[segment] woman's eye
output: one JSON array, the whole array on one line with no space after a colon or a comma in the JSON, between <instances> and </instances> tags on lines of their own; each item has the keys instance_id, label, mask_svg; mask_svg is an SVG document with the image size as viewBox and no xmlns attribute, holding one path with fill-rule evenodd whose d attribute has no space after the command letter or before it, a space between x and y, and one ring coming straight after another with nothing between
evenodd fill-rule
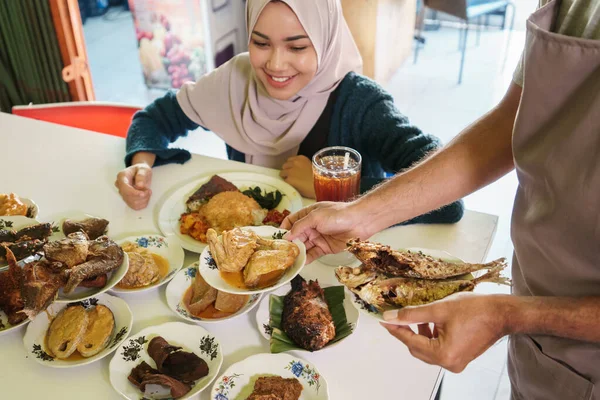
<instances>
[{"instance_id":1,"label":"woman's eye","mask_svg":"<svg viewBox=\"0 0 600 400\"><path fill-rule=\"evenodd\" d=\"M268 46L268 44L263 42L259 42L255 40L254 39L253 44L256 46L260 48L263 48Z\"/></svg>"},{"instance_id":2,"label":"woman's eye","mask_svg":"<svg viewBox=\"0 0 600 400\"><path fill-rule=\"evenodd\" d=\"M303 50L307 49L307 46L303 46L305 47L291 47L292 51L299 52L303 51Z\"/></svg>"}]
</instances>

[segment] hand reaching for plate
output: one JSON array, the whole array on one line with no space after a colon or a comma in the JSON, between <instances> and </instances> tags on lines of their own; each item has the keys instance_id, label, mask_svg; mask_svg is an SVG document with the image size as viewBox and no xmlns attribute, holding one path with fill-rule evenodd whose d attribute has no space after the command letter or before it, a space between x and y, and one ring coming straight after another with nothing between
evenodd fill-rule
<instances>
[{"instance_id":1,"label":"hand reaching for plate","mask_svg":"<svg viewBox=\"0 0 600 400\"><path fill-rule=\"evenodd\" d=\"M118 189L120 194L127 205L135 210L141 210L147 207L152 194L151 188L152 174L152 168L146 163L136 163L118 173L115 185Z\"/></svg>"}]
</instances>

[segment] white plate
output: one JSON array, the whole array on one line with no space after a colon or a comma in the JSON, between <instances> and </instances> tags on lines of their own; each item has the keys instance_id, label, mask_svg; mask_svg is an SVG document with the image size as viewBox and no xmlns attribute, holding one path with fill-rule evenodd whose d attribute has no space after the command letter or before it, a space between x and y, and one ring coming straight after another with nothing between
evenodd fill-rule
<instances>
[{"instance_id":1,"label":"white plate","mask_svg":"<svg viewBox=\"0 0 600 400\"><path fill-rule=\"evenodd\" d=\"M40 222L33 218L29 218L22 216L11 216L7 217L0 217L0 229L6 229L16 231L20 230L27 227L39 224ZM7 268L8 263L4 260L0 260L0 273Z\"/></svg>"},{"instance_id":2,"label":"white plate","mask_svg":"<svg viewBox=\"0 0 600 400\"><path fill-rule=\"evenodd\" d=\"M218 374L223 361L223 353L220 345L214 336L198 325L190 325L179 322L172 322L144 329L130 338L118 348L109 365L110 382L114 389L124 397L133 400L138 400L144 397L142 392L127 379L132 369L144 361L155 369L156 365L147 352L147 347L150 340L157 336L162 336L169 344L182 347L183 351L192 352L208 363L209 374L196 382L191 391L180 399L190 398L208 387Z\"/></svg>"},{"instance_id":3,"label":"white plate","mask_svg":"<svg viewBox=\"0 0 600 400\"><path fill-rule=\"evenodd\" d=\"M0 336L2 336L9 333L14 331L22 327L27 324L31 320L27 319L16 325L13 325L9 324L8 319L5 313L1 310L0 311Z\"/></svg>"},{"instance_id":4,"label":"white plate","mask_svg":"<svg viewBox=\"0 0 600 400\"><path fill-rule=\"evenodd\" d=\"M83 302L84 307L88 308L96 304L103 305L109 308L113 314L115 321L115 328L113 332L108 346L102 351L96 355L91 357L72 361L53 358L47 350L45 342L46 334L51 322L49 315L55 317L63 309L69 305L53 303L46 311L37 315L28 327L23 340L27 354L36 361L43 365L56 368L70 368L89 364L98 360L112 353L127 337L130 332L133 321L133 316L129 307L126 302L119 298L105 294L102 294Z\"/></svg>"},{"instance_id":5,"label":"white plate","mask_svg":"<svg viewBox=\"0 0 600 400\"><path fill-rule=\"evenodd\" d=\"M261 376L275 375L285 378L297 378L304 388L299 400L325 400L329 399L328 389L326 380L319 372L314 365L297 357L284 353L278 354L259 354L251 356L229 367L224 374L217 379L212 389L210 398L216 400L232 400L245 399L252 393L255 379Z\"/></svg>"},{"instance_id":6,"label":"white plate","mask_svg":"<svg viewBox=\"0 0 600 400\"><path fill-rule=\"evenodd\" d=\"M306 249L303 243L297 239L293 241L299 248L300 252L294 264L289 268L275 285L260 289L243 289L232 286L222 279L220 272L212 260L210 253L209 247L205 248L200 257L199 271L209 285L217 289L228 293L237 294L250 294L261 293L274 290L284 285L289 282L301 271L305 264L306 260ZM286 232L288 231L270 226L262 226L258 227L247 227L243 229L249 229L255 232L263 238L272 239L273 235L280 232Z\"/></svg>"},{"instance_id":7,"label":"white plate","mask_svg":"<svg viewBox=\"0 0 600 400\"><path fill-rule=\"evenodd\" d=\"M183 248L193 252L201 253L207 245L188 236L180 233L180 215L186 211L186 201L192 194L215 175L219 176L231 182L241 190L245 190L249 188L258 186L263 190L272 191L279 190L284 196L276 210L282 211L286 209L293 213L301 209L303 205L301 195L291 186L281 179L256 173L244 172L226 172L222 173L210 173L194 179L185 184L180 184L169 190L158 204L155 213L158 227L166 237L175 237Z\"/></svg>"},{"instance_id":8,"label":"white plate","mask_svg":"<svg viewBox=\"0 0 600 400\"><path fill-rule=\"evenodd\" d=\"M37 217L39 213L39 208L37 204L32 200L27 198L19 197L20 200L31 210L31 214L26 216L0 216L0 219L12 219L20 217L28 218L33 219L37 218Z\"/></svg>"},{"instance_id":9,"label":"white plate","mask_svg":"<svg viewBox=\"0 0 600 400\"><path fill-rule=\"evenodd\" d=\"M265 339L270 341L272 330L270 323L270 299L271 295L284 296L291 290L291 284L286 284L268 295L261 301L258 310L257 308L256 318L257 328L261 334ZM352 333L355 331L358 323L359 316L359 312L352 304L352 297L348 291L346 291L345 298L343 303L347 321L351 325ZM351 335L349 335L335 343L325 346L321 351L335 346L347 339ZM294 351L308 351L306 350L298 349ZM324 289L329 286L321 287Z\"/></svg>"},{"instance_id":10,"label":"white plate","mask_svg":"<svg viewBox=\"0 0 600 400\"><path fill-rule=\"evenodd\" d=\"M184 251L178 243L170 238L166 238L162 236L148 233L140 235L130 236L117 240L117 244L122 245L127 242L136 243L141 247L147 248L151 252L160 256L169 262L169 272L159 281L146 287L131 289L120 288L116 286L111 289L112 292L126 294L139 293L154 289L170 281L183 266L185 255Z\"/></svg>"},{"instance_id":11,"label":"white plate","mask_svg":"<svg viewBox=\"0 0 600 400\"><path fill-rule=\"evenodd\" d=\"M383 318L383 313L372 306L366 303L355 294L351 292L348 288L345 288L346 292L346 299L350 296L353 306L362 313L381 322L386 322ZM400 249L402 250L407 250L413 252L421 252L432 257L442 259L442 260L454 263L463 263L464 261L444 251L431 249L417 248Z\"/></svg>"},{"instance_id":12,"label":"white plate","mask_svg":"<svg viewBox=\"0 0 600 400\"><path fill-rule=\"evenodd\" d=\"M188 321L196 323L200 322L205 323L216 323L235 318L239 316L247 313L254 308L262 296L262 294L256 294L250 295L246 304L237 312L224 318L210 319L197 317L191 314L186 308L183 301L183 296L191 285L198 271L198 262L196 262L178 272L168 285L166 291L167 303L171 310L180 317Z\"/></svg>"}]
</instances>

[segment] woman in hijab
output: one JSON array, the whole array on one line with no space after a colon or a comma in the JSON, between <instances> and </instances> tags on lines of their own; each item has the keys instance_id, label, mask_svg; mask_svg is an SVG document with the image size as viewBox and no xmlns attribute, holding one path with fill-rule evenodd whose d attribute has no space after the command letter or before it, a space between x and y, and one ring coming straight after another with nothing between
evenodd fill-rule
<instances>
[{"instance_id":1,"label":"woman in hijab","mask_svg":"<svg viewBox=\"0 0 600 400\"><path fill-rule=\"evenodd\" d=\"M366 190L384 178L386 173L395 173L411 166L439 147L440 141L409 124L408 119L395 108L393 98L376 83L361 75L362 60L343 16L339 0L248 0L246 13L249 36L249 52L241 54L194 83L186 83L177 94L170 92L134 115L127 139L126 169L117 176L116 185L125 202L133 209L145 209L150 199L151 167L170 163L183 163L191 158L187 150L168 148L169 144L199 127L212 131L226 141L229 159L281 170L281 177L306 197L315 198L311 161L312 156L322 148L338 145L355 148L363 157L361 190ZM462 217L463 206L460 201L411 221L425 223L456 222Z\"/></svg>"}]
</instances>

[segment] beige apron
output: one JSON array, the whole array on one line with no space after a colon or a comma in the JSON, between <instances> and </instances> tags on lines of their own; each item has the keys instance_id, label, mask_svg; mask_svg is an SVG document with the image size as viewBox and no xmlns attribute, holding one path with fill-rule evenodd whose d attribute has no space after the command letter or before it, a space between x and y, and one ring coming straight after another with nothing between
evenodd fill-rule
<instances>
[{"instance_id":1,"label":"beige apron","mask_svg":"<svg viewBox=\"0 0 600 400\"><path fill-rule=\"evenodd\" d=\"M519 182L512 222L512 237L515 247L513 267L514 294L526 296L600 296L600 41L581 39L553 33L560 2L553 1L533 14L529 20L524 65L524 81L522 98L513 136L513 149ZM600 400L600 344L596 344L542 335L514 335L510 340L508 370L512 382L512 400Z\"/></svg>"}]
</instances>

